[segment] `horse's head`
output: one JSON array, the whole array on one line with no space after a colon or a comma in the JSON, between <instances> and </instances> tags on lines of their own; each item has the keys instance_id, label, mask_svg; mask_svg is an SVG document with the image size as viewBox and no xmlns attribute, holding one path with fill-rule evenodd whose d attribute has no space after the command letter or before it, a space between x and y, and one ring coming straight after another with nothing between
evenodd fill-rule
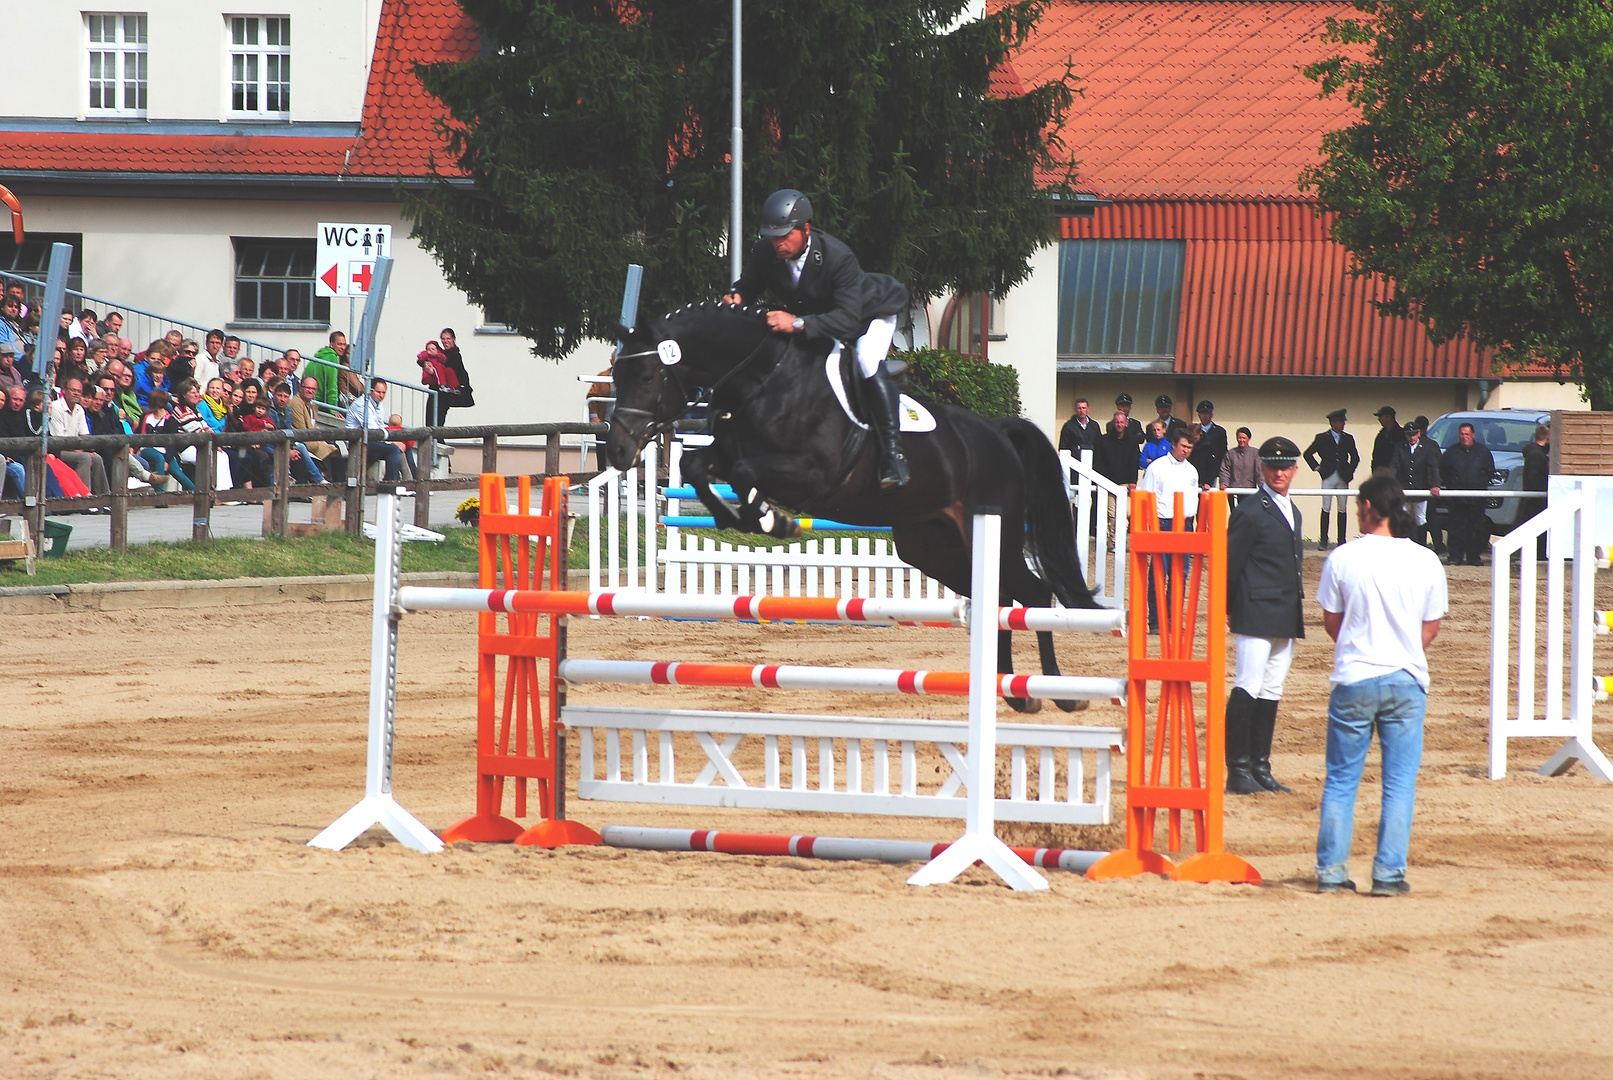
<instances>
[{"instance_id":1,"label":"horse's head","mask_svg":"<svg viewBox=\"0 0 1613 1080\"><path fill-rule=\"evenodd\" d=\"M712 387L766 336L764 312L701 303L649 321L630 331L618 326L615 330L622 344L612 369L615 404L608 419L610 428L606 441L606 458L612 467L624 470L636 463L644 445L686 413L699 387Z\"/></svg>"}]
</instances>

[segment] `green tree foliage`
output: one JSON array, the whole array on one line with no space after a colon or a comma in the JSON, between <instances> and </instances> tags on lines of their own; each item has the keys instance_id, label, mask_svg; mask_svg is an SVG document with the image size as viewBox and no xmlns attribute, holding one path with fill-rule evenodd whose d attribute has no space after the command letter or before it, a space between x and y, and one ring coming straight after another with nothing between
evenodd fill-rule
<instances>
[{"instance_id":1,"label":"green tree foliage","mask_svg":"<svg viewBox=\"0 0 1613 1080\"><path fill-rule=\"evenodd\" d=\"M893 359L905 361L908 365L906 377L910 386L931 400L968 409L986 417L1015 417L1022 413L1017 370L1011 366L986 363L974 358L963 357L951 349L927 349L899 353Z\"/></svg>"},{"instance_id":2,"label":"green tree foliage","mask_svg":"<svg viewBox=\"0 0 1613 1080\"><path fill-rule=\"evenodd\" d=\"M1352 251L1362 272L1384 274L1394 285L1385 313L1420 316L1437 343L1459 335L1495 349L1503 367L1543 360L1580 382L1594 409L1613 408L1613 12L1597 0L1355 0L1363 18L1328 20L1328 40L1345 46L1343 53L1307 69L1327 94L1343 91L1362 113L1359 122L1324 137L1325 161L1302 178L1339 217L1334 236Z\"/></svg>"},{"instance_id":3,"label":"green tree foliage","mask_svg":"<svg viewBox=\"0 0 1613 1080\"><path fill-rule=\"evenodd\" d=\"M531 337L537 355L559 358L588 337L602 337L619 311L623 276L630 261L646 266L644 310L650 313L718 294L729 281L724 238L729 201L730 3L722 0L461 0L492 44L476 60L418 66L418 77L448 108L439 181L406 203L415 236L440 262L448 279L495 317ZM1053 237L1052 215L1037 191L1072 192L1073 165L1059 162L1055 131L1076 89L1071 74L1015 98L987 96L991 72L1028 33L1049 0L1017 0L986 19L941 35L965 7L965 0L746 0L744 7L745 202L750 224L769 191L794 186L810 194L818 224L850 243L866 269L894 274L924 300L951 289L1001 294L1028 274L1028 255ZM473 183L452 182L450 166L466 171Z\"/></svg>"}]
</instances>

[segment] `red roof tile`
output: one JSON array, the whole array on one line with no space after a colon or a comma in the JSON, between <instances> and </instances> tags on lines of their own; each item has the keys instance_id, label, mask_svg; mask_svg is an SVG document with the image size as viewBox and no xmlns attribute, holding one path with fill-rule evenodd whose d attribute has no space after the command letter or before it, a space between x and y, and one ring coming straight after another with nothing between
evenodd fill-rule
<instances>
[{"instance_id":1,"label":"red roof tile","mask_svg":"<svg viewBox=\"0 0 1613 1080\"><path fill-rule=\"evenodd\" d=\"M1299 69L1339 49L1320 40L1325 18L1356 14L1346 2L1086 2L1055 0L1014 60L1019 77L1033 85L1062 72L1067 59L1084 84L1061 133L1079 167L1081 188L1113 197L1298 197L1298 171L1318 160L1321 135L1352 121L1355 109L1339 96L1320 100L1316 86Z\"/></svg>"},{"instance_id":2,"label":"red roof tile","mask_svg":"<svg viewBox=\"0 0 1613 1080\"><path fill-rule=\"evenodd\" d=\"M132 133L112 138L100 133L0 132L0 160L8 170L47 170L81 172L273 175L332 177L343 175L382 177L425 175L428 158L444 144L435 129L444 107L426 92L412 72L417 61L466 59L479 50L479 30L455 0L387 0L383 5L359 138L262 135L163 135ZM452 163L439 160L439 169L452 172Z\"/></svg>"}]
</instances>

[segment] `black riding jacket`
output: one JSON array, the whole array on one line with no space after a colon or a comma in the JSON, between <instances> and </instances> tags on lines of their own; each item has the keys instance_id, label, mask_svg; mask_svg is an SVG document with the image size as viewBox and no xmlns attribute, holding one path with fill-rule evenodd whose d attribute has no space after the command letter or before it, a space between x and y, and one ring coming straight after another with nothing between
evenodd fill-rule
<instances>
[{"instance_id":1,"label":"black riding jacket","mask_svg":"<svg viewBox=\"0 0 1613 1080\"><path fill-rule=\"evenodd\" d=\"M908 289L891 276L864 272L852 250L829 233L813 228L799 282L793 281L791 267L778 256L769 240L761 240L754 247L741 278L731 287L748 305L767 294L778 307L804 319L803 336L852 343L863 335L873 319L903 313L909 305Z\"/></svg>"}]
</instances>

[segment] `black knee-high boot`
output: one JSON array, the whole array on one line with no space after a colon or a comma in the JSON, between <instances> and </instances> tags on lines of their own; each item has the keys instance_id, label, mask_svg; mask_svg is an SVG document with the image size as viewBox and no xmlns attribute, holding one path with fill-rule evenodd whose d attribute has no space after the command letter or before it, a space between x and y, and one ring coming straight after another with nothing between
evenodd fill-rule
<instances>
[{"instance_id":1,"label":"black knee-high boot","mask_svg":"<svg viewBox=\"0 0 1613 1080\"><path fill-rule=\"evenodd\" d=\"M1251 772L1251 712L1256 701L1246 692L1240 688L1233 690L1227 703L1225 717L1226 769L1227 773L1226 792L1230 794L1258 794L1265 790L1254 778Z\"/></svg>"},{"instance_id":2,"label":"black knee-high boot","mask_svg":"<svg viewBox=\"0 0 1613 1080\"><path fill-rule=\"evenodd\" d=\"M1278 707L1278 700L1255 699L1251 713L1250 738L1251 775L1255 782L1264 790L1276 793L1291 793L1292 789L1275 780L1270 767L1270 756Z\"/></svg>"},{"instance_id":3,"label":"black knee-high boot","mask_svg":"<svg viewBox=\"0 0 1613 1080\"><path fill-rule=\"evenodd\" d=\"M1347 519L1345 510L1341 509L1336 512L1337 522L1336 539L1335 543L1340 544L1344 543L1347 537L1346 526Z\"/></svg>"},{"instance_id":4,"label":"black knee-high boot","mask_svg":"<svg viewBox=\"0 0 1613 1080\"><path fill-rule=\"evenodd\" d=\"M1327 550L1329 537L1329 515L1325 513L1320 515L1318 551L1323 551Z\"/></svg>"},{"instance_id":5,"label":"black knee-high boot","mask_svg":"<svg viewBox=\"0 0 1613 1080\"><path fill-rule=\"evenodd\" d=\"M885 488L904 486L908 483L908 472L901 447L899 390L882 362L876 369L875 374L865 379L865 383L874 392L869 395L875 416L877 433L880 438L880 487Z\"/></svg>"}]
</instances>

